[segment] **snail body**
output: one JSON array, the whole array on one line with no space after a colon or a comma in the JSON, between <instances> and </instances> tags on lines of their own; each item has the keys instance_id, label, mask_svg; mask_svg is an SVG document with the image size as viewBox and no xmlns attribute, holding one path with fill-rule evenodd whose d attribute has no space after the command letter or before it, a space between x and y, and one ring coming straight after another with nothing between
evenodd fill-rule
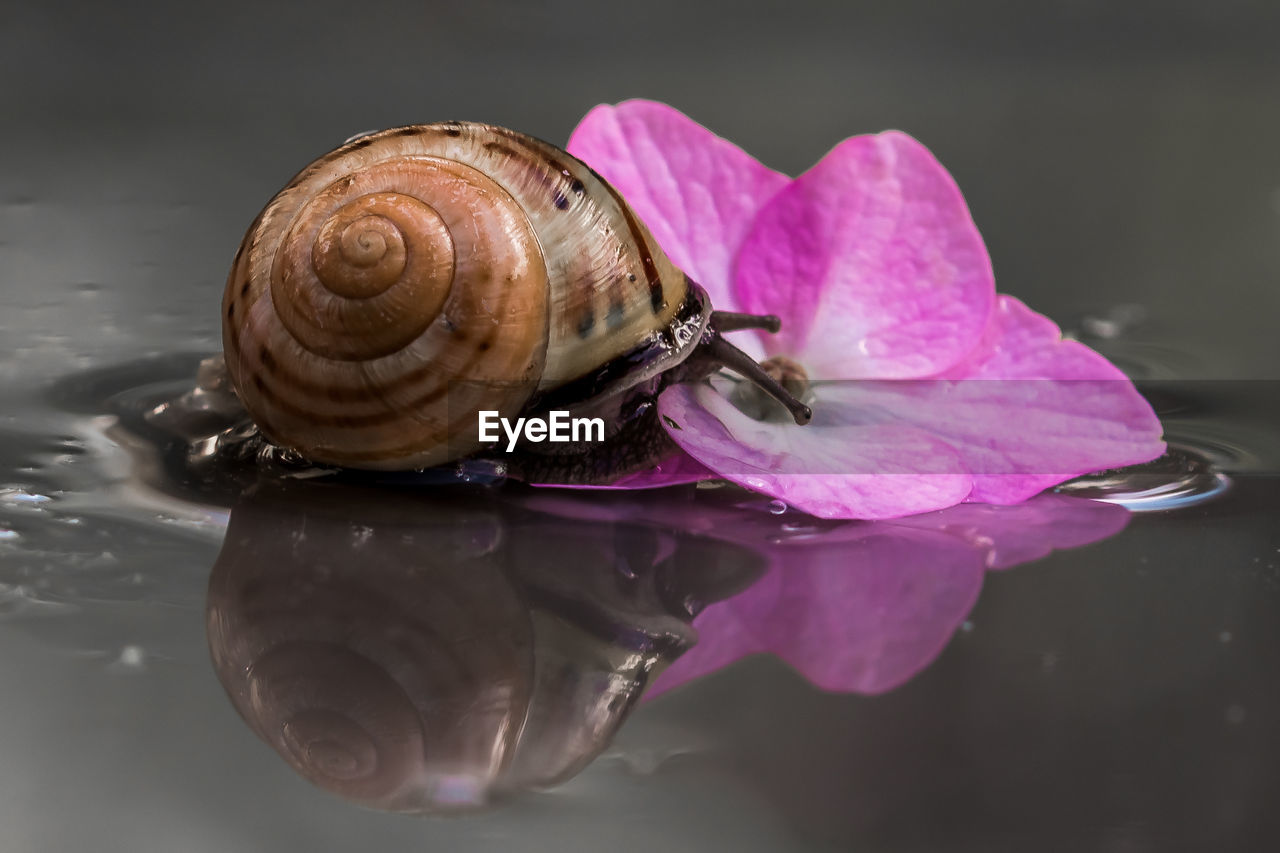
<instances>
[{"instance_id":1,"label":"snail body","mask_svg":"<svg viewBox=\"0 0 1280 853\"><path fill-rule=\"evenodd\" d=\"M723 347L705 291L674 266L620 194L585 165L560 149L515 131L484 124L449 122L392 129L356 138L306 167L268 204L246 234L230 272L223 301L223 338L228 374L236 393L264 436L317 462L370 469L415 469L459 458L478 450L477 413L488 409L508 418L555 403L579 408L624 394L688 362L682 378L714 369L713 344ZM734 316L733 328L776 327L776 319ZM689 361L701 347L708 357Z\"/></svg>"}]
</instances>

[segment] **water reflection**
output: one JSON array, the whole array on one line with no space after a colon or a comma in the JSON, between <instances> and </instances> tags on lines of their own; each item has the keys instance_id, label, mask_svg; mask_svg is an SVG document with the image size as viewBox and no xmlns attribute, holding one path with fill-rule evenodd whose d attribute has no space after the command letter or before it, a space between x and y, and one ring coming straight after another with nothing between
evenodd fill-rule
<instances>
[{"instance_id":1,"label":"water reflection","mask_svg":"<svg viewBox=\"0 0 1280 853\"><path fill-rule=\"evenodd\" d=\"M688 501L656 501L641 493L624 493L588 504L562 491L536 495L527 501L545 510L599 520L625 518L662 527L677 527L728 543L749 547L765 561L767 569L747 590L708 608L693 622L699 633L698 643L664 673L648 694L653 697L755 653L778 656L816 686L830 691L876 693L892 689L922 670L939 654L976 602L986 571L1012 568L1060 549L1079 547L1119 533L1131 516L1122 506L1047 493L1014 507L966 503L943 511L890 521L870 522L824 521L791 511L776 516L764 501L729 489L690 492Z\"/></svg>"},{"instance_id":2,"label":"water reflection","mask_svg":"<svg viewBox=\"0 0 1280 853\"><path fill-rule=\"evenodd\" d=\"M878 692L895 687L923 668L941 651L976 600L984 573L1105 537L1123 528L1129 514L1121 507L1052 494L1016 507L967 506L895 522L826 522L774 508L735 489L686 488L646 493L580 493L520 488L400 489L277 479L248 488L232 511L224 544L210 579L207 613L209 643L218 677L248 725L309 781L361 805L392 811L451 811L478 807L523 789L551 786L574 775L602 751L640 699L677 687L750 654L773 653L826 690Z\"/></svg>"},{"instance_id":3,"label":"water reflection","mask_svg":"<svg viewBox=\"0 0 1280 853\"><path fill-rule=\"evenodd\" d=\"M309 781L360 805L391 811L428 812L471 810L524 790L562 783L600 754L637 704L759 653L777 656L821 690L874 694L892 690L931 664L969 614L986 574L1117 534L1131 518L1125 506L1051 493L1013 507L962 505L927 515L875 523L818 520L734 487L679 487L649 492L541 490L510 483L481 488L445 471L449 485L426 485L317 468L263 444L206 361L193 388L196 359L186 357L167 374L152 364L65 380L53 395L68 412L113 413L108 435L129 454L129 487L109 494L167 508L204 506L211 520L230 504L229 524L207 588L208 640L217 675L248 726ZM1065 486L1124 504L1143 471L1106 474ZM1204 472L1179 464L1150 472L1155 487Z\"/></svg>"},{"instance_id":4,"label":"water reflection","mask_svg":"<svg viewBox=\"0 0 1280 853\"><path fill-rule=\"evenodd\" d=\"M232 511L226 538L210 580L207 611L208 639L217 674L246 723L306 779L362 805L394 811L430 811L472 808L518 789L548 786L571 776L602 751L657 672L695 641L689 621L702 605L743 589L763 570L763 559L748 548L653 526L548 516L492 492L457 489L432 493L301 482L270 482L251 488Z\"/></svg>"}]
</instances>

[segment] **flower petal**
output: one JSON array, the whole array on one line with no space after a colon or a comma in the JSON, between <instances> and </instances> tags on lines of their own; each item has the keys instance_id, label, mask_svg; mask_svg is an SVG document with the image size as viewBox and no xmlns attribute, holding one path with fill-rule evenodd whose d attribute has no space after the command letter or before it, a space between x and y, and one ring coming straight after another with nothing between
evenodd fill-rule
<instances>
[{"instance_id":1,"label":"flower petal","mask_svg":"<svg viewBox=\"0 0 1280 853\"><path fill-rule=\"evenodd\" d=\"M926 430L903 425L869 423L849 401L836 396L815 403L814 422L802 427L788 422L756 421L736 408L724 395L709 384L676 385L659 397L659 410L670 435L687 453L720 476L772 496L807 513L824 518L891 518L953 506L969 494L972 484L957 454L946 444L930 436ZM849 388L853 383L834 383Z\"/></svg>"},{"instance_id":2,"label":"flower petal","mask_svg":"<svg viewBox=\"0 0 1280 853\"><path fill-rule=\"evenodd\" d=\"M947 376L1004 381L964 383L965 396L988 411L983 422L964 429L959 407L947 406L948 418L939 431L979 451L982 460L963 450L976 482L970 500L1010 504L1079 474L1150 461L1165 452L1161 425L1152 408L1120 370L1083 344L1062 339L1058 326L1011 296L1002 295L980 346ZM1008 461L997 461L987 450L995 450Z\"/></svg>"},{"instance_id":3,"label":"flower petal","mask_svg":"<svg viewBox=\"0 0 1280 853\"><path fill-rule=\"evenodd\" d=\"M789 178L762 165L742 150L665 104L634 99L615 106L599 105L586 115L570 137L567 150L597 171L621 193L675 264L707 290L716 309L734 310L729 285L733 259L760 207L788 183Z\"/></svg>"},{"instance_id":4,"label":"flower petal","mask_svg":"<svg viewBox=\"0 0 1280 853\"><path fill-rule=\"evenodd\" d=\"M847 139L779 193L760 212L739 253L733 283L735 302L745 311L776 314L784 320L782 333L765 341L768 351L797 357L815 378L908 378L932 375L955 364L978 343L994 304L993 274L986 249L955 182L925 147L904 133L891 132Z\"/></svg>"},{"instance_id":5,"label":"flower petal","mask_svg":"<svg viewBox=\"0 0 1280 853\"><path fill-rule=\"evenodd\" d=\"M979 344L963 360L938 376L945 378L1023 378L1101 380L1116 380L1131 384L1123 372L1104 357L1080 342L1063 339L1060 329L1052 320L1032 310L1014 296L999 294L988 324Z\"/></svg>"},{"instance_id":6,"label":"flower petal","mask_svg":"<svg viewBox=\"0 0 1280 853\"><path fill-rule=\"evenodd\" d=\"M1085 473L1146 461L1163 451L1158 425L1149 420L1149 407L1126 380L973 379L846 382L823 388L814 412L824 399L839 399L846 410L858 410L865 425L923 431L951 448L972 478L973 490L967 500L1001 504L1021 501L1048 487ZM910 463L919 474L950 473L941 455L913 458Z\"/></svg>"}]
</instances>

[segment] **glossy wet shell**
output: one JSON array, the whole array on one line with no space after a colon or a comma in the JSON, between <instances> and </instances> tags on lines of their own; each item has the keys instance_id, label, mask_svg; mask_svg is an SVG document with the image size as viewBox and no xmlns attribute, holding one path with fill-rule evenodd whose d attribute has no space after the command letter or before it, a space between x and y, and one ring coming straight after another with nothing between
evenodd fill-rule
<instances>
[{"instance_id":1,"label":"glossy wet shell","mask_svg":"<svg viewBox=\"0 0 1280 853\"><path fill-rule=\"evenodd\" d=\"M535 139L497 127L456 122L395 129L356 139L310 165L273 199L249 230L233 265L223 302L223 337L228 369L238 394L264 435L317 461L355 467L397 469L424 467L466 455L477 448L477 411L493 410L514 418L535 391L551 389L588 374L643 345L669 323L688 291L686 282L616 192L572 156Z\"/></svg>"}]
</instances>

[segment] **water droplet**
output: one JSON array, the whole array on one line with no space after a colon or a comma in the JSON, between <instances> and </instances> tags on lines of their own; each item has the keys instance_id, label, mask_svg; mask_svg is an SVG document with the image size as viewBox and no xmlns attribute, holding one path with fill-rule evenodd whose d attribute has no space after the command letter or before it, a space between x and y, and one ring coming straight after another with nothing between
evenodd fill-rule
<instances>
[{"instance_id":1,"label":"water droplet","mask_svg":"<svg viewBox=\"0 0 1280 853\"><path fill-rule=\"evenodd\" d=\"M18 540L20 537L18 533L12 529L0 527L0 542L10 542Z\"/></svg>"},{"instance_id":2,"label":"water droplet","mask_svg":"<svg viewBox=\"0 0 1280 853\"><path fill-rule=\"evenodd\" d=\"M974 623L971 621L964 621L960 626L959 630L963 633L971 633L974 629Z\"/></svg>"},{"instance_id":3,"label":"water droplet","mask_svg":"<svg viewBox=\"0 0 1280 853\"><path fill-rule=\"evenodd\" d=\"M771 514L780 515L786 512L788 508L786 503L776 499L769 502L768 509Z\"/></svg>"},{"instance_id":4,"label":"water droplet","mask_svg":"<svg viewBox=\"0 0 1280 853\"><path fill-rule=\"evenodd\" d=\"M0 505L32 507L37 507L52 500L49 496L31 492L21 487L6 487L0 489Z\"/></svg>"},{"instance_id":5,"label":"water droplet","mask_svg":"<svg viewBox=\"0 0 1280 853\"><path fill-rule=\"evenodd\" d=\"M123 647L118 656L109 666L110 669L118 671L137 672L145 668L146 654L141 646L131 644Z\"/></svg>"},{"instance_id":6,"label":"water droplet","mask_svg":"<svg viewBox=\"0 0 1280 853\"><path fill-rule=\"evenodd\" d=\"M784 532L791 533L804 533L815 532L819 529L811 523L798 521L790 521L782 524L781 528Z\"/></svg>"},{"instance_id":7,"label":"water droplet","mask_svg":"<svg viewBox=\"0 0 1280 853\"><path fill-rule=\"evenodd\" d=\"M1218 635L1218 639L1220 643L1224 644L1228 644L1232 641L1233 637L1232 632L1224 630Z\"/></svg>"},{"instance_id":8,"label":"water droplet","mask_svg":"<svg viewBox=\"0 0 1280 853\"><path fill-rule=\"evenodd\" d=\"M1113 307L1101 316L1085 316L1081 322L1082 331L1089 336L1107 340L1114 339L1140 325L1145 321L1147 313L1145 307L1135 304L1125 304Z\"/></svg>"},{"instance_id":9,"label":"water droplet","mask_svg":"<svg viewBox=\"0 0 1280 853\"><path fill-rule=\"evenodd\" d=\"M1238 725L1244 722L1246 716L1246 712L1243 706L1237 705L1231 705L1226 712L1226 721L1232 725Z\"/></svg>"},{"instance_id":10,"label":"water droplet","mask_svg":"<svg viewBox=\"0 0 1280 853\"><path fill-rule=\"evenodd\" d=\"M1231 480L1226 475L1214 470L1211 462L1193 448L1171 445L1165 455L1149 463L1082 477L1059 486L1057 492L1119 504L1134 512L1169 510L1198 504L1223 494L1230 488Z\"/></svg>"}]
</instances>

